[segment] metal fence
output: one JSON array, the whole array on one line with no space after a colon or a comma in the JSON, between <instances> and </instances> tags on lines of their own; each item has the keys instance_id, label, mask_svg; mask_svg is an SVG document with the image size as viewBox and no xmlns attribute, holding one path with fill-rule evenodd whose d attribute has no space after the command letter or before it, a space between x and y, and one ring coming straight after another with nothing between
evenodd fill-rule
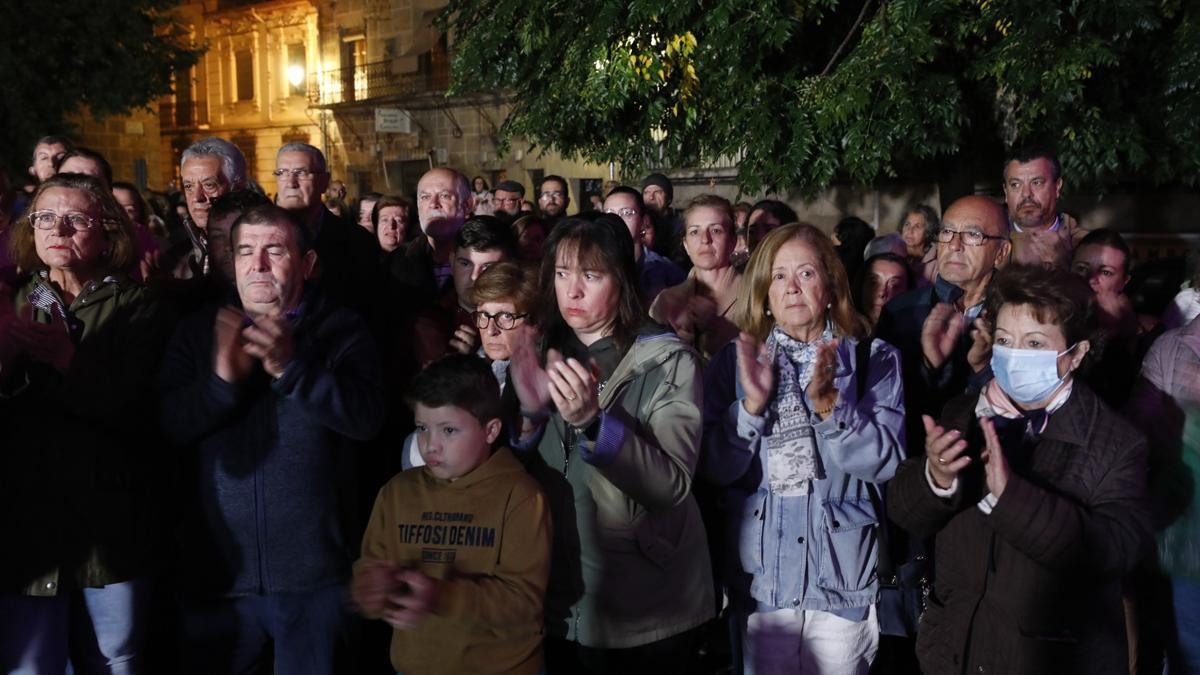
<instances>
[{"instance_id":1,"label":"metal fence","mask_svg":"<svg viewBox=\"0 0 1200 675\"><path fill-rule=\"evenodd\" d=\"M398 97L443 92L449 87L450 75L448 67L437 67L415 72L395 72L394 61L389 60L351 67L334 69L314 74L309 78L308 99L312 106L329 106L377 99L387 97Z\"/></svg>"}]
</instances>

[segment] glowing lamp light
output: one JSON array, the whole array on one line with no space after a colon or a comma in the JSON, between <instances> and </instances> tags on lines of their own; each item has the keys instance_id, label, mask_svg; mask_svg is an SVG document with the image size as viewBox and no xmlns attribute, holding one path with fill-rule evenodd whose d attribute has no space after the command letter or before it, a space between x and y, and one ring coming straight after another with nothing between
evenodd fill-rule
<instances>
[{"instance_id":1,"label":"glowing lamp light","mask_svg":"<svg viewBox=\"0 0 1200 675\"><path fill-rule=\"evenodd\" d=\"M287 79L293 87L299 87L304 82L305 76L305 71L303 67L299 65L292 65L287 68Z\"/></svg>"}]
</instances>

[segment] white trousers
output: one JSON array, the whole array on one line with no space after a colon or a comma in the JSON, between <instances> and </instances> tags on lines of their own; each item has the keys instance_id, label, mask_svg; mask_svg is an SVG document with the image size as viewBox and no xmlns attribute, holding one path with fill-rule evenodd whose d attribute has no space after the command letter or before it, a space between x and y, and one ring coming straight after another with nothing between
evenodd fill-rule
<instances>
[{"instance_id":1,"label":"white trousers","mask_svg":"<svg viewBox=\"0 0 1200 675\"><path fill-rule=\"evenodd\" d=\"M816 610L784 609L757 611L743 618L742 631L745 675L866 675L878 649L879 631L876 608L872 605L865 621L852 621L828 612Z\"/></svg>"}]
</instances>

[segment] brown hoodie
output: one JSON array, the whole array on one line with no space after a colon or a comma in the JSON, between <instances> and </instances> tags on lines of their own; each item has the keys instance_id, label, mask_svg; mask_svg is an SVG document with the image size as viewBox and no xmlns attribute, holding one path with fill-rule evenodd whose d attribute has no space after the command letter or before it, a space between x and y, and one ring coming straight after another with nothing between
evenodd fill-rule
<instances>
[{"instance_id":1,"label":"brown hoodie","mask_svg":"<svg viewBox=\"0 0 1200 675\"><path fill-rule=\"evenodd\" d=\"M472 472L452 482L435 478L425 467L405 471L391 479L379 492L362 544L362 556L354 565L356 574L371 561L390 561L419 570L438 581L433 612L413 630L393 632L390 654L393 667L407 675L430 673L536 673L542 665L542 605L549 571L551 524L543 493L507 448L501 448Z\"/></svg>"}]
</instances>

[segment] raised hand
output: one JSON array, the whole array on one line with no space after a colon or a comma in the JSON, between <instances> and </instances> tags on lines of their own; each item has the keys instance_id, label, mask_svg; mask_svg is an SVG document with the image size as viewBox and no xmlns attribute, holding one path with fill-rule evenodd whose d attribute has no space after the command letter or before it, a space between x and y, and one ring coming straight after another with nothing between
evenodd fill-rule
<instances>
[{"instance_id":1,"label":"raised hand","mask_svg":"<svg viewBox=\"0 0 1200 675\"><path fill-rule=\"evenodd\" d=\"M814 364L812 378L806 391L809 399L817 410L825 410L831 408L836 402L838 393L834 385L834 377L836 373L838 340L834 340L818 346Z\"/></svg>"},{"instance_id":2,"label":"raised hand","mask_svg":"<svg viewBox=\"0 0 1200 675\"><path fill-rule=\"evenodd\" d=\"M953 353L957 340L966 326L964 317L956 311L952 305L945 303L939 303L933 307L923 326L921 336L922 351L929 366L935 369L941 368Z\"/></svg>"},{"instance_id":3,"label":"raised hand","mask_svg":"<svg viewBox=\"0 0 1200 675\"><path fill-rule=\"evenodd\" d=\"M235 383L247 377L253 368L253 358L243 350L244 340L242 334L243 314L232 307L224 307L217 311L214 327L214 370L221 379L229 383Z\"/></svg>"},{"instance_id":4,"label":"raised hand","mask_svg":"<svg viewBox=\"0 0 1200 675\"><path fill-rule=\"evenodd\" d=\"M550 404L549 379L546 369L540 365L534 338L536 334L532 328L525 324L520 324L512 330L519 331L514 342L510 364L509 377L519 400L521 412L527 416L543 413Z\"/></svg>"},{"instance_id":5,"label":"raised hand","mask_svg":"<svg viewBox=\"0 0 1200 675\"><path fill-rule=\"evenodd\" d=\"M935 483L942 489L949 489L957 475L971 463L971 457L962 454L968 446L958 430L947 430L936 424L930 416L924 414L922 418L926 433L926 442L927 464Z\"/></svg>"},{"instance_id":6,"label":"raised hand","mask_svg":"<svg viewBox=\"0 0 1200 675\"><path fill-rule=\"evenodd\" d=\"M1011 474L1010 468L997 435L993 420L989 417L981 417L980 421L985 441L985 447L981 454L981 458L985 464L986 483L991 494L998 498L1002 495Z\"/></svg>"},{"instance_id":7,"label":"raised hand","mask_svg":"<svg viewBox=\"0 0 1200 675\"><path fill-rule=\"evenodd\" d=\"M549 361L547 369L550 382L549 390L551 398L564 421L576 427L586 427L599 413L597 381L591 370L575 359Z\"/></svg>"},{"instance_id":8,"label":"raised hand","mask_svg":"<svg viewBox=\"0 0 1200 675\"><path fill-rule=\"evenodd\" d=\"M736 350L739 381L744 393L742 404L745 410L752 415L758 416L762 414L774 393L775 382L774 367L765 344L760 344L757 339L748 333L743 332L737 337Z\"/></svg>"},{"instance_id":9,"label":"raised hand","mask_svg":"<svg viewBox=\"0 0 1200 675\"><path fill-rule=\"evenodd\" d=\"M292 360L293 354L292 326L283 315L258 317L253 324L242 331L244 342L242 349L245 353L260 360L265 371L274 378L280 378Z\"/></svg>"},{"instance_id":10,"label":"raised hand","mask_svg":"<svg viewBox=\"0 0 1200 675\"><path fill-rule=\"evenodd\" d=\"M480 343L479 334L475 328L467 325L459 325L455 331L449 342L449 347L454 351L461 354L472 354L477 350Z\"/></svg>"},{"instance_id":11,"label":"raised hand","mask_svg":"<svg viewBox=\"0 0 1200 675\"><path fill-rule=\"evenodd\" d=\"M971 333L972 345L968 353L968 363L974 372L981 372L990 362L992 352L993 336L986 323L982 318L977 318L974 322Z\"/></svg>"}]
</instances>

